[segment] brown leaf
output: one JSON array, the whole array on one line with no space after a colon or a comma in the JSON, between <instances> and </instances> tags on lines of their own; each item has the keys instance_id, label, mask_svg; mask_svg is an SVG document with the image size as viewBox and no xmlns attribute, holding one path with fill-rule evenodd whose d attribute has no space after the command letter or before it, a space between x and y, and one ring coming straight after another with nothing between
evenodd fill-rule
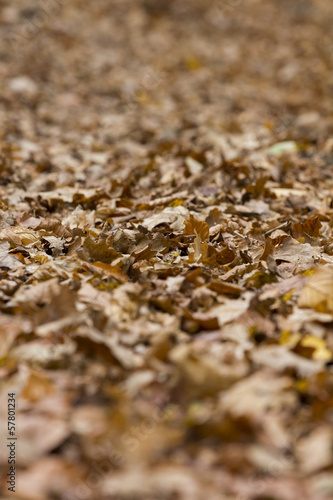
<instances>
[{"instance_id":1,"label":"brown leaf","mask_svg":"<svg viewBox=\"0 0 333 500\"><path fill-rule=\"evenodd\" d=\"M135 251L131 253L131 257L134 257L135 261L147 260L148 261L153 257L155 256L157 252L156 250L152 250L152 245L147 243L144 247L137 251Z\"/></svg>"},{"instance_id":2,"label":"brown leaf","mask_svg":"<svg viewBox=\"0 0 333 500\"><path fill-rule=\"evenodd\" d=\"M42 219L42 220L35 229L38 231L38 230L42 230L51 235L53 235L57 236L61 238L69 238L72 236L70 231L65 227L63 226L59 220L50 218L51 219Z\"/></svg>"},{"instance_id":3,"label":"brown leaf","mask_svg":"<svg viewBox=\"0 0 333 500\"><path fill-rule=\"evenodd\" d=\"M229 283L225 281L213 279L208 285L208 288L219 293L229 295L233 295L237 296L241 294L244 290L244 289L235 284Z\"/></svg>"},{"instance_id":4,"label":"brown leaf","mask_svg":"<svg viewBox=\"0 0 333 500\"><path fill-rule=\"evenodd\" d=\"M318 216L315 216L302 223L298 222L291 225L291 233L293 238L297 239L305 237L317 238L320 234L320 230L322 226Z\"/></svg>"},{"instance_id":5,"label":"brown leaf","mask_svg":"<svg viewBox=\"0 0 333 500\"><path fill-rule=\"evenodd\" d=\"M108 264L101 262L94 262L88 267L94 268L94 267L102 270L103 271L109 276L114 278L122 283L125 283L129 281L128 277L119 267Z\"/></svg>"},{"instance_id":6,"label":"brown leaf","mask_svg":"<svg viewBox=\"0 0 333 500\"><path fill-rule=\"evenodd\" d=\"M24 398L34 402L50 394L53 394L55 390L54 385L50 379L44 376L40 373L31 371L29 376L21 393L21 396Z\"/></svg>"},{"instance_id":7,"label":"brown leaf","mask_svg":"<svg viewBox=\"0 0 333 500\"><path fill-rule=\"evenodd\" d=\"M236 254L227 244L223 246L221 245L220 249L217 248L210 244L203 244L206 246L201 250L205 250L205 252L202 251L202 261L206 264L215 267L221 265L226 265L231 263L236 258Z\"/></svg>"},{"instance_id":8,"label":"brown leaf","mask_svg":"<svg viewBox=\"0 0 333 500\"><path fill-rule=\"evenodd\" d=\"M39 237L36 232L23 226L19 226L11 227L9 226L1 231L0 236L2 240L5 239L14 244L19 245L28 246L35 243L39 241Z\"/></svg>"},{"instance_id":9,"label":"brown leaf","mask_svg":"<svg viewBox=\"0 0 333 500\"><path fill-rule=\"evenodd\" d=\"M186 219L184 223L185 225L184 234L187 235L198 235L200 238L202 242L210 240L209 239L209 225L205 222L197 219L191 214L189 218Z\"/></svg>"},{"instance_id":10,"label":"brown leaf","mask_svg":"<svg viewBox=\"0 0 333 500\"><path fill-rule=\"evenodd\" d=\"M109 264L119 255L117 251L107 245L104 239L95 240L89 236L85 238L83 245L83 253L79 255L81 255L84 260L88 261L100 261L104 263Z\"/></svg>"},{"instance_id":11,"label":"brown leaf","mask_svg":"<svg viewBox=\"0 0 333 500\"><path fill-rule=\"evenodd\" d=\"M286 236L283 240L282 244L274 248L273 256L275 260L280 260L288 262L303 264L310 266L318 256L319 248L311 246L310 244L304 243L303 244L294 239L290 236Z\"/></svg>"},{"instance_id":12,"label":"brown leaf","mask_svg":"<svg viewBox=\"0 0 333 500\"><path fill-rule=\"evenodd\" d=\"M310 276L301 292L298 302L299 307L309 307L321 312L333 313L333 266L327 265L318 269Z\"/></svg>"},{"instance_id":13,"label":"brown leaf","mask_svg":"<svg viewBox=\"0 0 333 500\"><path fill-rule=\"evenodd\" d=\"M215 225L220 224L223 220L223 215L221 211L217 208L214 208L210 210L209 214L206 218L206 221L210 227L214 227Z\"/></svg>"}]
</instances>

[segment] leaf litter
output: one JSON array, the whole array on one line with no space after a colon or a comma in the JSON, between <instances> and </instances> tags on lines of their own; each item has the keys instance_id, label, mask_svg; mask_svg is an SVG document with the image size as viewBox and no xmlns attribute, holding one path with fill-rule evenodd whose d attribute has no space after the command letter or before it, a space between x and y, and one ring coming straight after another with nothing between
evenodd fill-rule
<instances>
[{"instance_id":1,"label":"leaf litter","mask_svg":"<svg viewBox=\"0 0 333 500\"><path fill-rule=\"evenodd\" d=\"M124 500L176 500L227 499L321 500L333 498L332 372L333 354L333 309L332 102L330 88L332 61L330 33L332 10L328 0L297 2L204 2L192 0L157 3L149 0L113 2L102 0L84 5L78 0L43 11L24 0L5 2L0 7L1 52L0 167L0 331L1 422L6 422L5 404L8 392L15 392L18 403L17 424L19 437L16 497L22 500L81 499ZM7 474L7 450L0 448L1 475ZM9 496L2 484L1 497Z\"/></svg>"}]
</instances>

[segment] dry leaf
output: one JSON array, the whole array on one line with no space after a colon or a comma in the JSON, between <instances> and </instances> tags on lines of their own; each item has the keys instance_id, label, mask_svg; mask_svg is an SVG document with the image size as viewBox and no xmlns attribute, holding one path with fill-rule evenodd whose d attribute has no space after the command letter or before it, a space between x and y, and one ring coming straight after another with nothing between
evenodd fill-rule
<instances>
[{"instance_id":1,"label":"dry leaf","mask_svg":"<svg viewBox=\"0 0 333 500\"><path fill-rule=\"evenodd\" d=\"M299 307L309 307L321 312L333 313L333 266L327 265L317 270L308 279L301 292L298 302Z\"/></svg>"},{"instance_id":2,"label":"dry leaf","mask_svg":"<svg viewBox=\"0 0 333 500\"><path fill-rule=\"evenodd\" d=\"M184 223L185 225L184 234L187 235L196 235L200 237L201 242L203 242L209 240L209 225L205 222L197 219L191 214L189 218L186 219Z\"/></svg>"}]
</instances>

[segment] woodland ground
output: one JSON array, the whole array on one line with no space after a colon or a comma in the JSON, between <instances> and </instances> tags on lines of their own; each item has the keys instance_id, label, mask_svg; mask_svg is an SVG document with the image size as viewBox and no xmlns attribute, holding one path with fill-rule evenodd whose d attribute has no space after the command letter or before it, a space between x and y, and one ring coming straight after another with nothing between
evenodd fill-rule
<instances>
[{"instance_id":1,"label":"woodland ground","mask_svg":"<svg viewBox=\"0 0 333 500\"><path fill-rule=\"evenodd\" d=\"M333 141L333 8L331 0L222 0L208 1L100 0L85 2L78 0L1 0L0 5L0 257L1 499L31 500L325 500L333 498L333 190L332 169ZM17 454L15 494L7 491L7 394L14 392L16 399Z\"/></svg>"}]
</instances>

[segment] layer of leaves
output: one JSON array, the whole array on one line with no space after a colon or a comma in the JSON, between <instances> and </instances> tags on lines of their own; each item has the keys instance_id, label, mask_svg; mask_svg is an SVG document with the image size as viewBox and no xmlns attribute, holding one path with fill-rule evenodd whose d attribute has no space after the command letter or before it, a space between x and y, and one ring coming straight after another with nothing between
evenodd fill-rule
<instances>
[{"instance_id":1,"label":"layer of leaves","mask_svg":"<svg viewBox=\"0 0 333 500\"><path fill-rule=\"evenodd\" d=\"M6 434L7 392L17 392L18 449L16 498L22 500L81 499L94 500L212 500L229 499L319 500L333 498L332 374L333 338L332 78L331 26L333 5L327 0L296 2L272 0L265 2L116 0L40 2L37 7L26 0L0 1L1 60L0 157L0 322L1 436ZM0 448L0 475L8 474L6 446ZM1 482L1 498L9 495Z\"/></svg>"}]
</instances>

